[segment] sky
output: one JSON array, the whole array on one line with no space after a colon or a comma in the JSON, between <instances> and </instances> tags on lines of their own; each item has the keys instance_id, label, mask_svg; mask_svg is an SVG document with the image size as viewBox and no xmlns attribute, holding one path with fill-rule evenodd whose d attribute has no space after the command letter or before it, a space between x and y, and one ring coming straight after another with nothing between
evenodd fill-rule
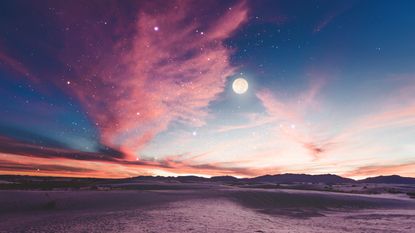
<instances>
[{"instance_id":1,"label":"sky","mask_svg":"<svg viewBox=\"0 0 415 233\"><path fill-rule=\"evenodd\" d=\"M249 177L281 173L334 174L352 178L395 174L415 177L415 26L415 1L351 0L266 0L244 1L223 0L167 1L16 1L0 1L0 174L118 178L145 175L177 176L182 175ZM240 95L231 85L239 77L248 82L248 90Z\"/></svg>"}]
</instances>

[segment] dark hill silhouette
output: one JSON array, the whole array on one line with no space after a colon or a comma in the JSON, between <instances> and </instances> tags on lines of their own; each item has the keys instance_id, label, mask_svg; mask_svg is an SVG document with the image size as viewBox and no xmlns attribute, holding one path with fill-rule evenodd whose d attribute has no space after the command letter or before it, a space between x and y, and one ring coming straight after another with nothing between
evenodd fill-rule
<instances>
[{"instance_id":1,"label":"dark hill silhouette","mask_svg":"<svg viewBox=\"0 0 415 233\"><path fill-rule=\"evenodd\" d=\"M355 180L335 175L329 174L318 175L298 174L292 174L288 173L286 174L270 175L266 175L253 178L245 180L252 182L258 182L281 183L324 183L329 184L348 183L352 183L356 182Z\"/></svg>"},{"instance_id":2,"label":"dark hill silhouette","mask_svg":"<svg viewBox=\"0 0 415 233\"><path fill-rule=\"evenodd\" d=\"M383 176L371 177L361 180L357 181L360 183L376 183L395 184L415 184L415 178L406 177L402 177L398 175L391 175L389 176Z\"/></svg>"},{"instance_id":3,"label":"dark hill silhouette","mask_svg":"<svg viewBox=\"0 0 415 233\"><path fill-rule=\"evenodd\" d=\"M231 176L214 176L216 177L211 177L210 179L211 181L220 182L234 182L239 181L239 179L235 177Z\"/></svg>"},{"instance_id":4,"label":"dark hill silhouette","mask_svg":"<svg viewBox=\"0 0 415 233\"><path fill-rule=\"evenodd\" d=\"M253 184L275 184L310 183L338 184L363 183L406 184L415 184L415 178L403 177L397 175L372 177L360 180L355 180L331 174L314 175L302 174L278 174L276 175L267 175L251 178L238 178L230 176L218 176L209 178L196 176L180 176L176 177L152 176L143 176L121 179L107 179L85 178L55 177L26 176L12 175L0 175L0 189L36 189L67 188L79 188L83 187L116 184L127 184L141 183L152 184L160 182L173 184L176 183L204 183L215 182L227 184L236 183L242 184L246 183Z\"/></svg>"}]
</instances>

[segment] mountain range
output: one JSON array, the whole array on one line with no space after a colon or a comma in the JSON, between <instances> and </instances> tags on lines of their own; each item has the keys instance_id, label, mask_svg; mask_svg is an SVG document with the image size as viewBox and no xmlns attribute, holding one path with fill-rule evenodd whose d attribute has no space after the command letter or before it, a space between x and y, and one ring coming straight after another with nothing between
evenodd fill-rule
<instances>
[{"instance_id":1,"label":"mountain range","mask_svg":"<svg viewBox=\"0 0 415 233\"><path fill-rule=\"evenodd\" d=\"M371 177L364 179L356 180L331 174L312 175L306 174L297 174L285 173L287 174L266 175L250 178L238 178L231 176L217 176L209 178L196 176L181 176L175 177L153 176L143 176L121 179L107 179L85 178L73 178L28 176L8 175L0 175L0 184L6 182L50 182L54 181L59 182L65 181L76 182L90 182L111 181L111 183L138 182L169 182L192 183L212 182L235 183L237 182L242 183L272 183L276 184L291 183L315 183L336 184L359 183L373 183L396 184L415 184L415 178L409 177L403 177L398 175L382 176Z\"/></svg>"}]
</instances>

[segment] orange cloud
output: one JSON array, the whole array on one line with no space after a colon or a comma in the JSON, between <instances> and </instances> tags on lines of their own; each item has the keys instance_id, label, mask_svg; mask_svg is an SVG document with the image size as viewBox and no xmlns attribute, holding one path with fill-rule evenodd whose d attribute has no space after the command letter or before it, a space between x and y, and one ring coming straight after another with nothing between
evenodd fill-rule
<instances>
[{"instance_id":1,"label":"orange cloud","mask_svg":"<svg viewBox=\"0 0 415 233\"><path fill-rule=\"evenodd\" d=\"M144 175L155 175L166 174L171 175L190 174L210 176L225 175L231 175L243 177L261 175L265 171L278 172L277 168L268 169L250 168L239 167L234 163L216 163L194 164L189 161L174 160L174 156L168 157L160 161L114 161L96 160L96 161L72 159L63 157L53 157L49 158L35 157L27 155L20 155L4 153L0 153L0 174L17 174L51 176L59 176L80 177L121 178Z\"/></svg>"},{"instance_id":2,"label":"orange cloud","mask_svg":"<svg viewBox=\"0 0 415 233\"><path fill-rule=\"evenodd\" d=\"M412 162L408 163L399 164L385 165L372 165L360 167L350 172L344 174L345 176L350 177L354 177L358 178L374 176L381 175L390 175L399 174L403 176L415 177L415 162Z\"/></svg>"}]
</instances>

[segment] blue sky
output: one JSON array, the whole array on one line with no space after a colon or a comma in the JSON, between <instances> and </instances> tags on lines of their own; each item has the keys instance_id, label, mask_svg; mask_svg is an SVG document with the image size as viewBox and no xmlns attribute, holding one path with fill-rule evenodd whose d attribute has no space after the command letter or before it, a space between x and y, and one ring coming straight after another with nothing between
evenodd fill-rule
<instances>
[{"instance_id":1,"label":"blue sky","mask_svg":"<svg viewBox=\"0 0 415 233\"><path fill-rule=\"evenodd\" d=\"M0 2L0 112L0 172L7 174L120 177L148 174L174 175L183 174L252 176L270 173L296 172L307 173L333 173L350 177L362 177L385 174L415 175L415 149L413 145L415 127L415 30L414 1L267 1L171 1L167 4L161 1L87 2L45 1L41 2L17 1ZM240 76L249 82L249 90L240 96L232 90L232 82ZM67 165L67 170L54 170L52 165ZM86 169L82 173L72 167ZM49 165L52 169L37 170Z\"/></svg>"}]
</instances>

